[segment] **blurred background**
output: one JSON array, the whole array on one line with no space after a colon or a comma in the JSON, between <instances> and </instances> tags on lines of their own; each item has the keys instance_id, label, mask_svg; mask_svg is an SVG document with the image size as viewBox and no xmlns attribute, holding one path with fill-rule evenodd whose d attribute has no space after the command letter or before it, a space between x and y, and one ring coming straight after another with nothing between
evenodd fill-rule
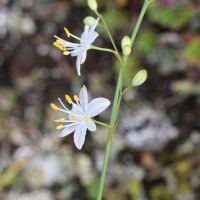
<instances>
[{"instance_id":1,"label":"blurred background","mask_svg":"<svg viewBox=\"0 0 200 200\"><path fill-rule=\"evenodd\" d=\"M53 46L54 35L68 40L63 28L67 27L71 33L80 37L84 29L83 20L86 16L97 16L87 7L87 0L0 0L0 152L0 200L91 200L96 199L100 175L102 167L108 129L99 125L94 133L88 131L85 143L81 151L75 147L72 134L64 138L58 138L60 131L55 129L57 125L54 119L60 118L57 112L50 107L50 103L58 104L58 96L70 107L64 99L65 94L71 95L78 94L83 84L87 86L90 99L102 96L112 101L114 94L119 67L117 59L110 53L89 50L86 61L81 67L82 76L78 77L75 64L76 58L64 56L60 50ZM104 190L104 200L200 200L200 194L200 60L200 11L199 0L155 0L149 7L140 28L125 70L124 88L130 85L132 79L138 70L145 68L148 72L148 79L144 84L127 92L123 98L118 117L118 124L113 138ZM132 32L141 10L143 1L137 0L98 0L99 11L104 17L120 52L121 52L121 41L124 35L131 36ZM100 47L113 48L105 30L101 27L96 27L99 36L93 44ZM95 119L109 124L111 106ZM75 40L68 38L71 42Z\"/></svg>"}]
</instances>

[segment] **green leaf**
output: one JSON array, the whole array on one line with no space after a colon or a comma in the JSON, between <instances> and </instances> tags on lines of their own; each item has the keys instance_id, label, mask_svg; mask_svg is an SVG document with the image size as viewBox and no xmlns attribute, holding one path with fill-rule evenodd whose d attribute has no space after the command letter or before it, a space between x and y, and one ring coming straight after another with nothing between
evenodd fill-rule
<instances>
[{"instance_id":1,"label":"green leaf","mask_svg":"<svg viewBox=\"0 0 200 200\"><path fill-rule=\"evenodd\" d=\"M190 62L200 65L200 37L196 37L198 38L193 39L188 45L184 51L183 54L184 52L184 57Z\"/></svg>"},{"instance_id":2,"label":"green leaf","mask_svg":"<svg viewBox=\"0 0 200 200\"><path fill-rule=\"evenodd\" d=\"M151 4L151 5L147 11L148 15L150 19L153 23L156 23L164 27L168 27L173 29L178 30L182 28L187 25L190 21L195 15L195 13L192 8L188 7L178 7L180 6L169 8L165 8L161 7L159 3L155 1L155 2Z\"/></svg>"}]
</instances>

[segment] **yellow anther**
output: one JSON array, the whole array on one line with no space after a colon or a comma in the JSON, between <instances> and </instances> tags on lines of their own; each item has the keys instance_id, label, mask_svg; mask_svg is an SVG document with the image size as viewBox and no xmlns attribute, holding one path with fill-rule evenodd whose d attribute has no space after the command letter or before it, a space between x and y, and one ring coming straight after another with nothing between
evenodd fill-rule
<instances>
[{"instance_id":1,"label":"yellow anther","mask_svg":"<svg viewBox=\"0 0 200 200\"><path fill-rule=\"evenodd\" d=\"M72 115L74 121L76 121L76 119L75 115Z\"/></svg>"},{"instance_id":2,"label":"yellow anther","mask_svg":"<svg viewBox=\"0 0 200 200\"><path fill-rule=\"evenodd\" d=\"M67 95L65 95L65 97L69 104L73 103L72 102L71 98Z\"/></svg>"},{"instance_id":3,"label":"yellow anther","mask_svg":"<svg viewBox=\"0 0 200 200\"><path fill-rule=\"evenodd\" d=\"M60 129L64 126L62 124L56 127L58 128L55 129Z\"/></svg>"},{"instance_id":4,"label":"yellow anther","mask_svg":"<svg viewBox=\"0 0 200 200\"><path fill-rule=\"evenodd\" d=\"M94 130L97 131L97 128Z\"/></svg>"},{"instance_id":5,"label":"yellow anther","mask_svg":"<svg viewBox=\"0 0 200 200\"><path fill-rule=\"evenodd\" d=\"M74 95L74 97L75 101L79 101L79 99L77 95Z\"/></svg>"},{"instance_id":6,"label":"yellow anther","mask_svg":"<svg viewBox=\"0 0 200 200\"><path fill-rule=\"evenodd\" d=\"M63 51L67 51L67 48L65 47L62 48Z\"/></svg>"},{"instance_id":7,"label":"yellow anther","mask_svg":"<svg viewBox=\"0 0 200 200\"><path fill-rule=\"evenodd\" d=\"M70 37L70 34L67 28L64 28L65 31L68 37Z\"/></svg>"},{"instance_id":8,"label":"yellow anther","mask_svg":"<svg viewBox=\"0 0 200 200\"><path fill-rule=\"evenodd\" d=\"M59 44L63 44L63 41L62 41L58 39L55 41Z\"/></svg>"},{"instance_id":9,"label":"yellow anther","mask_svg":"<svg viewBox=\"0 0 200 200\"><path fill-rule=\"evenodd\" d=\"M60 118L62 119L53 120L56 122L60 122L65 120L65 118Z\"/></svg>"},{"instance_id":10,"label":"yellow anther","mask_svg":"<svg viewBox=\"0 0 200 200\"><path fill-rule=\"evenodd\" d=\"M65 55L69 55L69 51L64 51L63 54Z\"/></svg>"},{"instance_id":11,"label":"yellow anther","mask_svg":"<svg viewBox=\"0 0 200 200\"><path fill-rule=\"evenodd\" d=\"M63 47L59 46L61 45L56 42L52 42L54 43L52 44L61 50L63 50Z\"/></svg>"},{"instance_id":12,"label":"yellow anther","mask_svg":"<svg viewBox=\"0 0 200 200\"><path fill-rule=\"evenodd\" d=\"M51 107L55 110L59 109L58 108L55 104L51 103Z\"/></svg>"}]
</instances>

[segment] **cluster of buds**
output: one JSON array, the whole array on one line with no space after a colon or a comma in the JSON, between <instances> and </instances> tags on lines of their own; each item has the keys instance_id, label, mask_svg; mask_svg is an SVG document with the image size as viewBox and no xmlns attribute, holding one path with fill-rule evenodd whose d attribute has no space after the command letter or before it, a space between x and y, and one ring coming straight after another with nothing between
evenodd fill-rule
<instances>
[{"instance_id":1,"label":"cluster of buds","mask_svg":"<svg viewBox=\"0 0 200 200\"><path fill-rule=\"evenodd\" d=\"M131 40L128 36L124 36L124 37L121 42L121 45L123 53L124 56L128 56L131 52Z\"/></svg>"}]
</instances>

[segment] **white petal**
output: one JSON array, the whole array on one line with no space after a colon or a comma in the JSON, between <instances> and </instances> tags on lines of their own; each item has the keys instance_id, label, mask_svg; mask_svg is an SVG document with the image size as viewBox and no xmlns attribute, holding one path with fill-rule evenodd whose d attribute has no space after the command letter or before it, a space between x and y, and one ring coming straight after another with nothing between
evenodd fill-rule
<instances>
[{"instance_id":1,"label":"white petal","mask_svg":"<svg viewBox=\"0 0 200 200\"><path fill-rule=\"evenodd\" d=\"M90 26L86 25L85 24L84 31L81 36L81 39L85 41L86 38L88 34L89 28L89 27ZM82 40L81 43L83 43Z\"/></svg>"},{"instance_id":2,"label":"white petal","mask_svg":"<svg viewBox=\"0 0 200 200\"><path fill-rule=\"evenodd\" d=\"M90 119L86 122L87 124L88 131L89 130L93 132L96 130L96 124Z\"/></svg>"},{"instance_id":3,"label":"white petal","mask_svg":"<svg viewBox=\"0 0 200 200\"><path fill-rule=\"evenodd\" d=\"M77 121L82 119L81 118L81 117L78 117L81 116L83 117L82 118L83 120L86 115L85 113L84 115L84 112L81 106L80 108L79 106L80 110L74 105L72 105L72 110L70 111L74 114L73 115L75 115L77 119ZM69 114L69 119L72 120L73 120L73 119L72 115L73 114ZM83 112L80 111L81 109L82 111ZM76 116L78 115L79 115L80 116Z\"/></svg>"},{"instance_id":4,"label":"white petal","mask_svg":"<svg viewBox=\"0 0 200 200\"><path fill-rule=\"evenodd\" d=\"M94 41L99 35L96 31L91 31L93 32L89 32L86 39L86 43L89 44L93 43Z\"/></svg>"},{"instance_id":5,"label":"white petal","mask_svg":"<svg viewBox=\"0 0 200 200\"><path fill-rule=\"evenodd\" d=\"M86 132L87 128L87 126L85 122L84 122L80 124L77 128L74 134L74 140L76 147L80 150L82 147L84 143L85 139Z\"/></svg>"},{"instance_id":6,"label":"white petal","mask_svg":"<svg viewBox=\"0 0 200 200\"><path fill-rule=\"evenodd\" d=\"M82 56L81 60L81 64L83 64L85 62L87 54L87 50L84 50Z\"/></svg>"},{"instance_id":7,"label":"white petal","mask_svg":"<svg viewBox=\"0 0 200 200\"><path fill-rule=\"evenodd\" d=\"M80 104L84 112L87 113L88 109L88 97L87 90L85 86L83 86L79 94Z\"/></svg>"},{"instance_id":8,"label":"white petal","mask_svg":"<svg viewBox=\"0 0 200 200\"><path fill-rule=\"evenodd\" d=\"M75 52L77 53L72 53L71 56L74 57L79 55L81 53L79 52Z\"/></svg>"},{"instance_id":9,"label":"white petal","mask_svg":"<svg viewBox=\"0 0 200 200\"><path fill-rule=\"evenodd\" d=\"M104 111L110 104L110 101L108 99L100 97L100 98L93 99L88 105L88 113L89 117L93 117Z\"/></svg>"},{"instance_id":10,"label":"white petal","mask_svg":"<svg viewBox=\"0 0 200 200\"><path fill-rule=\"evenodd\" d=\"M77 72L79 76L81 75L80 71L80 67L82 55L83 52L80 52L80 54L78 54L76 62Z\"/></svg>"},{"instance_id":11,"label":"white petal","mask_svg":"<svg viewBox=\"0 0 200 200\"><path fill-rule=\"evenodd\" d=\"M89 32L94 31L98 23L98 18L93 24L90 29Z\"/></svg>"},{"instance_id":12,"label":"white petal","mask_svg":"<svg viewBox=\"0 0 200 200\"><path fill-rule=\"evenodd\" d=\"M59 137L63 137L68 135L76 130L80 124L76 124L78 123L71 125L70 123L71 126L64 128L61 132L59 136Z\"/></svg>"}]
</instances>

